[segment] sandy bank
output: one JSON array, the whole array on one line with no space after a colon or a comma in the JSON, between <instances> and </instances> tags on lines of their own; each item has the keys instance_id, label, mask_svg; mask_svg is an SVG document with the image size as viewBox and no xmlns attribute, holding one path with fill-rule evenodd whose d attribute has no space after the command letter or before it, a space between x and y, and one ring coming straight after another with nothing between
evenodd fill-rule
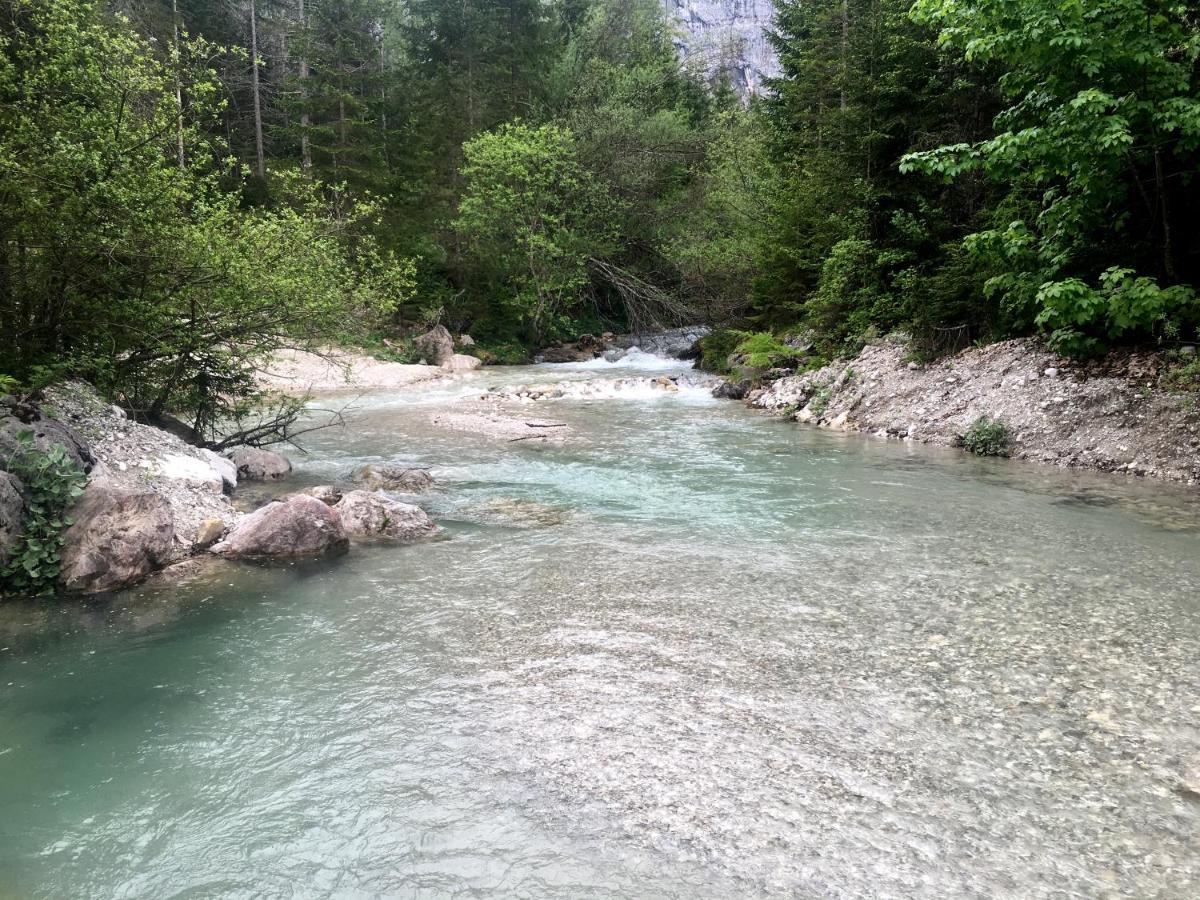
<instances>
[{"instance_id":1,"label":"sandy bank","mask_svg":"<svg viewBox=\"0 0 1200 900\"><path fill-rule=\"evenodd\" d=\"M440 366L403 364L382 361L344 349L331 349L321 354L296 350L282 350L272 355L257 380L263 387L293 394L349 392L360 390L400 388L453 376L454 372Z\"/></svg>"}]
</instances>

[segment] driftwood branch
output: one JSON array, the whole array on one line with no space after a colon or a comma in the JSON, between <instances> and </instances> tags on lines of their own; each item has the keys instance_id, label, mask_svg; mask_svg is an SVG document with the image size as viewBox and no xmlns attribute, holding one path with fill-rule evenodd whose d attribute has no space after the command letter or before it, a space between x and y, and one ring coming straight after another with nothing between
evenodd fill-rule
<instances>
[{"instance_id":1,"label":"driftwood branch","mask_svg":"<svg viewBox=\"0 0 1200 900\"><path fill-rule=\"evenodd\" d=\"M698 320L697 311L669 292L625 269L605 260L590 258L589 266L595 276L613 288L624 307L631 330L634 334L654 331L664 327L684 325Z\"/></svg>"}]
</instances>

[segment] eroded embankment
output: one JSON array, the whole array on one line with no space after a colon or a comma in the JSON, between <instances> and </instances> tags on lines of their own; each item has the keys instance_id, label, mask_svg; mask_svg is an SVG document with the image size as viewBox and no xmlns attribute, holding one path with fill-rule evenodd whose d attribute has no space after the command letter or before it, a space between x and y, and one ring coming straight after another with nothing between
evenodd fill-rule
<instances>
[{"instance_id":1,"label":"eroded embankment","mask_svg":"<svg viewBox=\"0 0 1200 900\"><path fill-rule=\"evenodd\" d=\"M1062 360L1034 340L1010 340L967 351L925 366L908 360L905 347L891 342L868 346L853 360L841 361L811 373L783 378L746 398L753 407L784 413L797 421L832 428L941 445L956 445L974 421L983 415L1006 424L1011 438L1011 456L1050 464L1150 476L1189 483L1200 481L1200 413L1188 399L1159 385L1163 361L1156 354L1128 354L1088 365Z\"/></svg>"}]
</instances>

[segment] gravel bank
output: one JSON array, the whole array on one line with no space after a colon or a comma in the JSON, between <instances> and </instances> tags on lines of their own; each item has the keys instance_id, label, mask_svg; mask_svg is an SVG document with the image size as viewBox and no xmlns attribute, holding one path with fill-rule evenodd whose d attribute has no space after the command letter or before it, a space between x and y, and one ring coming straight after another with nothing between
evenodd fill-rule
<instances>
[{"instance_id":1,"label":"gravel bank","mask_svg":"<svg viewBox=\"0 0 1200 900\"><path fill-rule=\"evenodd\" d=\"M1184 398L1159 387L1162 360L1154 354L1129 354L1086 365L1058 358L1037 342L1024 338L971 349L936 363L921 366L906 359L906 348L896 343L867 346L856 359L838 362L814 372L784 378L747 397L751 406L786 414L796 420L834 429L869 432L879 436L952 446L976 419L985 415L1006 423L1012 436L1012 457L1063 466L1150 476L1192 484L1200 481L1200 412Z\"/></svg>"}]
</instances>

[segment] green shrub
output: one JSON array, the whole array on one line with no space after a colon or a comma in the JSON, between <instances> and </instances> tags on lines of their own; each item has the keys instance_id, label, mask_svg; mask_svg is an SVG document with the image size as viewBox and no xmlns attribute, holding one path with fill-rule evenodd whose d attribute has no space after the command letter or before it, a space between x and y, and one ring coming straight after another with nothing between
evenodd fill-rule
<instances>
[{"instance_id":1,"label":"green shrub","mask_svg":"<svg viewBox=\"0 0 1200 900\"><path fill-rule=\"evenodd\" d=\"M36 449L32 430L19 433L19 446L7 464L7 470L21 479L25 489L27 504L26 518L23 529L8 561L0 572L0 594L27 594L42 595L53 592L60 570L60 557L64 531L72 523L66 512L83 492L86 476L61 444L53 444L46 452Z\"/></svg>"},{"instance_id":2,"label":"green shrub","mask_svg":"<svg viewBox=\"0 0 1200 900\"><path fill-rule=\"evenodd\" d=\"M532 363L532 356L528 348L516 341L497 341L493 342L478 342L472 347L468 348L463 352L477 357L486 365L524 365Z\"/></svg>"},{"instance_id":3,"label":"green shrub","mask_svg":"<svg viewBox=\"0 0 1200 900\"><path fill-rule=\"evenodd\" d=\"M701 355L697 365L703 371L719 374L725 374L729 372L728 359L735 350L741 341L749 337L749 333L732 329L717 329L700 340Z\"/></svg>"},{"instance_id":4,"label":"green shrub","mask_svg":"<svg viewBox=\"0 0 1200 900\"><path fill-rule=\"evenodd\" d=\"M1175 358L1174 364L1163 376L1162 383L1165 388L1172 391L1187 393L1200 393L1200 357L1184 357L1180 355Z\"/></svg>"},{"instance_id":5,"label":"green shrub","mask_svg":"<svg viewBox=\"0 0 1200 900\"><path fill-rule=\"evenodd\" d=\"M1008 426L1001 421L983 415L974 421L960 440L960 446L976 455L1001 457L1010 455L1011 435Z\"/></svg>"},{"instance_id":6,"label":"green shrub","mask_svg":"<svg viewBox=\"0 0 1200 900\"><path fill-rule=\"evenodd\" d=\"M764 332L756 332L745 336L743 340L738 343L733 352L744 358L745 365L754 368L768 369L783 366L792 366L803 354L783 343L771 334Z\"/></svg>"}]
</instances>

